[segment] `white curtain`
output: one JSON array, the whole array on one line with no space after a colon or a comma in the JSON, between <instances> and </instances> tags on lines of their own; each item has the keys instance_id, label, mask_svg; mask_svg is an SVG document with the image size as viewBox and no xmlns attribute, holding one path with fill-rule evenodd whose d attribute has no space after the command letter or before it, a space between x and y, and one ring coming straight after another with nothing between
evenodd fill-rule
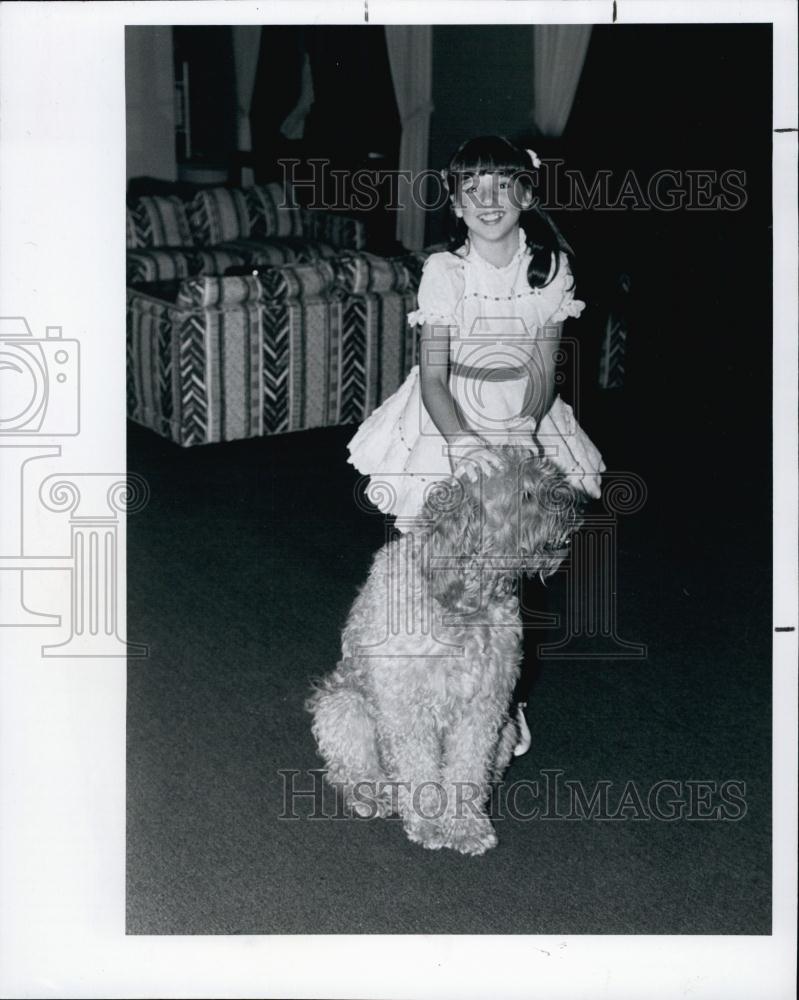
<instances>
[{"instance_id":1,"label":"white curtain","mask_svg":"<svg viewBox=\"0 0 799 1000\"><path fill-rule=\"evenodd\" d=\"M534 101L533 120L543 136L560 136L564 131L573 103L591 34L591 25L534 25Z\"/></svg>"},{"instance_id":2,"label":"white curtain","mask_svg":"<svg viewBox=\"0 0 799 1000\"><path fill-rule=\"evenodd\" d=\"M313 87L313 81L310 61L307 51L304 55L301 79L301 92L297 104L282 123L280 130L285 137L291 140L297 140L304 138L305 121L313 105L315 97Z\"/></svg>"},{"instance_id":3,"label":"white curtain","mask_svg":"<svg viewBox=\"0 0 799 1000\"><path fill-rule=\"evenodd\" d=\"M428 169L429 125L432 109L432 27L428 25L393 25L384 27L393 82L402 128L399 161L399 171L409 171L412 179ZM426 211L411 198L411 185L403 182L399 187L402 205L397 214L396 238L407 248L413 250L423 249Z\"/></svg>"},{"instance_id":4,"label":"white curtain","mask_svg":"<svg viewBox=\"0 0 799 1000\"><path fill-rule=\"evenodd\" d=\"M249 152L252 147L250 120L250 113L261 39L261 26L232 26L232 31L236 86L237 118L237 147L239 152ZM241 173L245 182L252 182L252 170L248 168Z\"/></svg>"}]
</instances>

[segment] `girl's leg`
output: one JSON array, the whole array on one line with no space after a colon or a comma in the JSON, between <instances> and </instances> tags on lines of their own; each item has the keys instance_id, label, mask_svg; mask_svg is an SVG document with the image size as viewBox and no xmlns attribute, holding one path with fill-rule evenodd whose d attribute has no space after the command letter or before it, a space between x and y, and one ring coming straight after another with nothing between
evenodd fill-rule
<instances>
[{"instance_id":1,"label":"girl's leg","mask_svg":"<svg viewBox=\"0 0 799 1000\"><path fill-rule=\"evenodd\" d=\"M535 619L539 616L548 614L550 603L550 588L541 583L540 578L537 576L531 579L525 576L521 581L520 598L521 612L525 636L524 640L525 654L522 661L521 672L514 691L513 701L515 705L527 703L540 673L540 664L534 650L544 638L542 634L545 630L540 623L536 624Z\"/></svg>"},{"instance_id":2,"label":"girl's leg","mask_svg":"<svg viewBox=\"0 0 799 1000\"><path fill-rule=\"evenodd\" d=\"M520 674L514 691L511 717L516 719L519 730L519 738L513 750L513 756L521 756L529 750L531 743L531 736L525 715L525 710L531 693L540 675L540 663L534 651L540 640L540 624L534 627L530 619L548 611L550 589L543 585L538 577L531 579L524 577L520 586L520 600L522 620L525 627L524 655L522 661Z\"/></svg>"}]
</instances>

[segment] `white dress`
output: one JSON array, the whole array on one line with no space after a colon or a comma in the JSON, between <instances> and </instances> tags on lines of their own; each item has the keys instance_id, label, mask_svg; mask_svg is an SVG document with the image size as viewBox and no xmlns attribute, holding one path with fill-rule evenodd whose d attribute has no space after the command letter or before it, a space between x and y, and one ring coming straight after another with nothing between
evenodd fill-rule
<instances>
[{"instance_id":1,"label":"white dress","mask_svg":"<svg viewBox=\"0 0 799 1000\"><path fill-rule=\"evenodd\" d=\"M519 249L507 266L497 267L484 260L468 245L455 252L433 253L425 263L418 294L419 308L407 316L412 325L425 323L442 328L443 345L449 335L449 388L469 427L494 444L527 444L537 451L530 432L521 439L517 420L524 413L531 387L541 384L537 342L547 336L559 336L559 329L551 329L568 317L578 317L586 304L574 298L573 281L566 255L562 253L556 278L542 288L531 289L525 277L530 256L524 233L520 228ZM418 516L430 485L451 475L446 443L427 412L421 398L418 366L414 366L402 386L364 421L349 444L349 462L370 479L367 496L382 511L402 519ZM536 430L536 441L569 478L572 484L599 498L602 471L606 470L600 454L575 419L571 407L558 396Z\"/></svg>"}]
</instances>

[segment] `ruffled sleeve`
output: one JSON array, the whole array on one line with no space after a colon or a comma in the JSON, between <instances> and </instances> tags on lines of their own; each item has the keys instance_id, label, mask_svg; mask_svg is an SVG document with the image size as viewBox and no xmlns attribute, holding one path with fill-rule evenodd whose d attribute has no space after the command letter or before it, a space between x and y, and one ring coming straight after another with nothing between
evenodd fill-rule
<instances>
[{"instance_id":1,"label":"ruffled sleeve","mask_svg":"<svg viewBox=\"0 0 799 1000\"><path fill-rule=\"evenodd\" d=\"M558 323L570 317L578 318L587 304L583 301L575 298L575 283L566 253L561 253L559 269L553 283L553 297L559 303L547 322L552 323Z\"/></svg>"},{"instance_id":2,"label":"ruffled sleeve","mask_svg":"<svg viewBox=\"0 0 799 1000\"><path fill-rule=\"evenodd\" d=\"M418 292L418 309L408 314L408 323L413 326L425 324L447 326L458 326L457 308L463 296L464 283L463 274L463 262L449 252L431 254L425 262Z\"/></svg>"}]
</instances>

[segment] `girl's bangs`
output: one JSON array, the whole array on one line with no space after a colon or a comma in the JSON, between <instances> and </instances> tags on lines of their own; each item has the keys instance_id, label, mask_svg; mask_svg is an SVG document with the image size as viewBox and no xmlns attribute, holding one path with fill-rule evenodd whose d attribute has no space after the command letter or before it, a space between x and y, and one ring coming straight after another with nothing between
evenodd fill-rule
<instances>
[{"instance_id":1,"label":"girl's bangs","mask_svg":"<svg viewBox=\"0 0 799 1000\"><path fill-rule=\"evenodd\" d=\"M469 162L465 162L451 165L451 172L471 176L490 174L497 174L509 176L529 168L519 162L513 162L509 157L498 160L492 157L480 157Z\"/></svg>"},{"instance_id":2,"label":"girl's bangs","mask_svg":"<svg viewBox=\"0 0 799 1000\"><path fill-rule=\"evenodd\" d=\"M514 148L511 144L496 137L490 137L483 139L473 140L467 143L453 156L447 171L457 183L466 177L492 174L510 176L531 170L531 165L524 154Z\"/></svg>"}]
</instances>

